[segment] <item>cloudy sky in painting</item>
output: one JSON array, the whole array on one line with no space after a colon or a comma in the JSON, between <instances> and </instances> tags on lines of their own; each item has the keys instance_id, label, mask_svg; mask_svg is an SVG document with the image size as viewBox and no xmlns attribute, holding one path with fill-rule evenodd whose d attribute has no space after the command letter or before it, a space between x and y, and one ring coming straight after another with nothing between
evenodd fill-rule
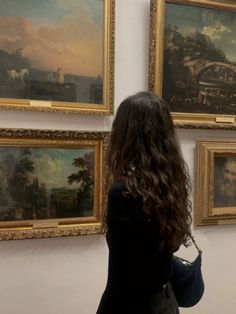
<instances>
[{"instance_id":1,"label":"cloudy sky in painting","mask_svg":"<svg viewBox=\"0 0 236 314\"><path fill-rule=\"evenodd\" d=\"M179 30L182 34L189 35L197 31L205 35L209 36L217 48L219 48L223 50L226 56L231 62L236 63L236 12L232 12L209 8L198 7L168 3L166 6L165 23L173 26L177 26Z\"/></svg>"},{"instance_id":2,"label":"cloudy sky in painting","mask_svg":"<svg viewBox=\"0 0 236 314\"><path fill-rule=\"evenodd\" d=\"M76 182L70 186L67 181L68 176L78 171L78 169L72 165L73 161L77 158L84 155L85 153L94 152L94 147L82 147L74 149L54 148L31 148L31 155L32 153L31 159L34 163L35 170L32 177L37 177L40 183L45 183L47 188L60 188L62 187L73 188L77 186ZM0 148L0 162L3 162L6 156L10 155L14 156L15 160L18 161L22 154L24 148L16 148L12 147L7 148Z\"/></svg>"},{"instance_id":3,"label":"cloudy sky in painting","mask_svg":"<svg viewBox=\"0 0 236 314\"><path fill-rule=\"evenodd\" d=\"M96 76L102 73L103 27L103 1L99 0L42 0L38 1L26 0L9 0L5 1L0 1L0 48L9 52L13 52L18 48L23 48L23 54L29 58L33 67L40 69L54 71L59 67L63 68L64 72L89 76Z\"/></svg>"}]
</instances>

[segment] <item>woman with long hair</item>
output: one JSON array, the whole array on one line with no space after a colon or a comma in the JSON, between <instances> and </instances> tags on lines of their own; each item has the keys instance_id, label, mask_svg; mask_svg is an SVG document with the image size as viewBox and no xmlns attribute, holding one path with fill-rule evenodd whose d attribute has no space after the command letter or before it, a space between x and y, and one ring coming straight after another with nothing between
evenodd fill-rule
<instances>
[{"instance_id":1,"label":"woman with long hair","mask_svg":"<svg viewBox=\"0 0 236 314\"><path fill-rule=\"evenodd\" d=\"M112 128L108 153L109 190L107 211L104 216L103 228L106 235L109 251L109 262L107 284L96 314L175 314L179 312L176 300L169 282L171 275L171 262L173 253L183 244L187 246L189 241L191 220L191 204L188 199L190 183L186 165L181 154L168 104L154 94L147 92L140 92L124 100L118 108Z\"/></svg>"}]
</instances>

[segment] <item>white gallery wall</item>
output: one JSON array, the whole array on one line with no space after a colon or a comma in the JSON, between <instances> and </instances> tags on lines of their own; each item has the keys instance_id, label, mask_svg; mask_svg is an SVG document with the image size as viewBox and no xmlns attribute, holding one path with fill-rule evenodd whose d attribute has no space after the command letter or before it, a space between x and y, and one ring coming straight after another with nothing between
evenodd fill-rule
<instances>
[{"instance_id":1,"label":"white gallery wall","mask_svg":"<svg viewBox=\"0 0 236 314\"><path fill-rule=\"evenodd\" d=\"M100 235L75 237L0 242L0 303L0 314L95 314L98 303L106 282L107 262L107 249L104 237ZM148 59L149 5L149 0L116 0L116 28L115 37L116 41L115 56L115 109L126 96L138 91L147 89ZM236 300L235 296L236 278L235 262L236 258L236 225L197 228L193 230L199 245L203 250L203 270L206 288L204 297L198 306L188 309L181 309L181 313L216 314L231 314L236 312ZM93 116L13 111L0 110L0 127L51 129L91 130L110 130L113 117ZM236 131L192 130L179 129L177 131L184 157L188 164L192 179L194 179L194 153L195 139L208 137L219 138L235 138ZM196 251L192 247L187 249L183 248L179 254L190 259L196 257Z\"/></svg>"}]
</instances>

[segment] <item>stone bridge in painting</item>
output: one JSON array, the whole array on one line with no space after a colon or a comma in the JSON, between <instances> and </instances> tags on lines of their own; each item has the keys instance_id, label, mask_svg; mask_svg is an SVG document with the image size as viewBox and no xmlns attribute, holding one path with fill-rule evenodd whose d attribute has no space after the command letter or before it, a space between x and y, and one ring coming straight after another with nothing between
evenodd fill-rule
<instances>
[{"instance_id":1,"label":"stone bridge in painting","mask_svg":"<svg viewBox=\"0 0 236 314\"><path fill-rule=\"evenodd\" d=\"M201 59L197 59L195 60L191 60L184 63L184 66L189 68L190 71L194 80L197 82L199 82L202 76L208 69L212 67L217 66L223 67L229 69L234 72L235 72L236 75L236 64L230 63L221 62L215 61L210 61Z\"/></svg>"}]
</instances>

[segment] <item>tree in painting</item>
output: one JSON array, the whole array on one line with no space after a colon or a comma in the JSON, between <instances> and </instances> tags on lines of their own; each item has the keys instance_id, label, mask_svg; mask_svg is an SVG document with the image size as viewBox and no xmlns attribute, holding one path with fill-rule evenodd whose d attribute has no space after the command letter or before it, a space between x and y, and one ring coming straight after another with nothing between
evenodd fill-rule
<instances>
[{"instance_id":1,"label":"tree in painting","mask_svg":"<svg viewBox=\"0 0 236 314\"><path fill-rule=\"evenodd\" d=\"M23 212L24 208L27 207L25 202L26 198L26 188L28 184L29 186L30 180L30 176L34 171L34 167L33 162L31 159L31 154L30 150L26 148L22 153L20 160L16 163L14 172L12 176L9 180L8 190L10 195L12 198L16 203L15 207L16 215L17 216L25 216Z\"/></svg>"},{"instance_id":2,"label":"tree in painting","mask_svg":"<svg viewBox=\"0 0 236 314\"><path fill-rule=\"evenodd\" d=\"M74 166L79 170L75 173L71 174L68 178L68 183L70 184L77 183L79 186L77 194L78 200L78 207L77 209L80 215L84 216L86 212L91 212L93 207L93 199L92 195L93 191L93 175L94 169L93 171L94 159L94 155L91 151L90 153L86 153L83 157L81 157L74 159L73 166Z\"/></svg>"},{"instance_id":3,"label":"tree in painting","mask_svg":"<svg viewBox=\"0 0 236 314\"><path fill-rule=\"evenodd\" d=\"M21 219L46 218L47 213L46 208L47 200L46 191L44 185L39 185L38 179L33 176L35 169L31 151L27 148L25 148L18 162L16 163L14 171L11 177L8 182L8 192L9 194L15 202L15 219Z\"/></svg>"}]
</instances>

